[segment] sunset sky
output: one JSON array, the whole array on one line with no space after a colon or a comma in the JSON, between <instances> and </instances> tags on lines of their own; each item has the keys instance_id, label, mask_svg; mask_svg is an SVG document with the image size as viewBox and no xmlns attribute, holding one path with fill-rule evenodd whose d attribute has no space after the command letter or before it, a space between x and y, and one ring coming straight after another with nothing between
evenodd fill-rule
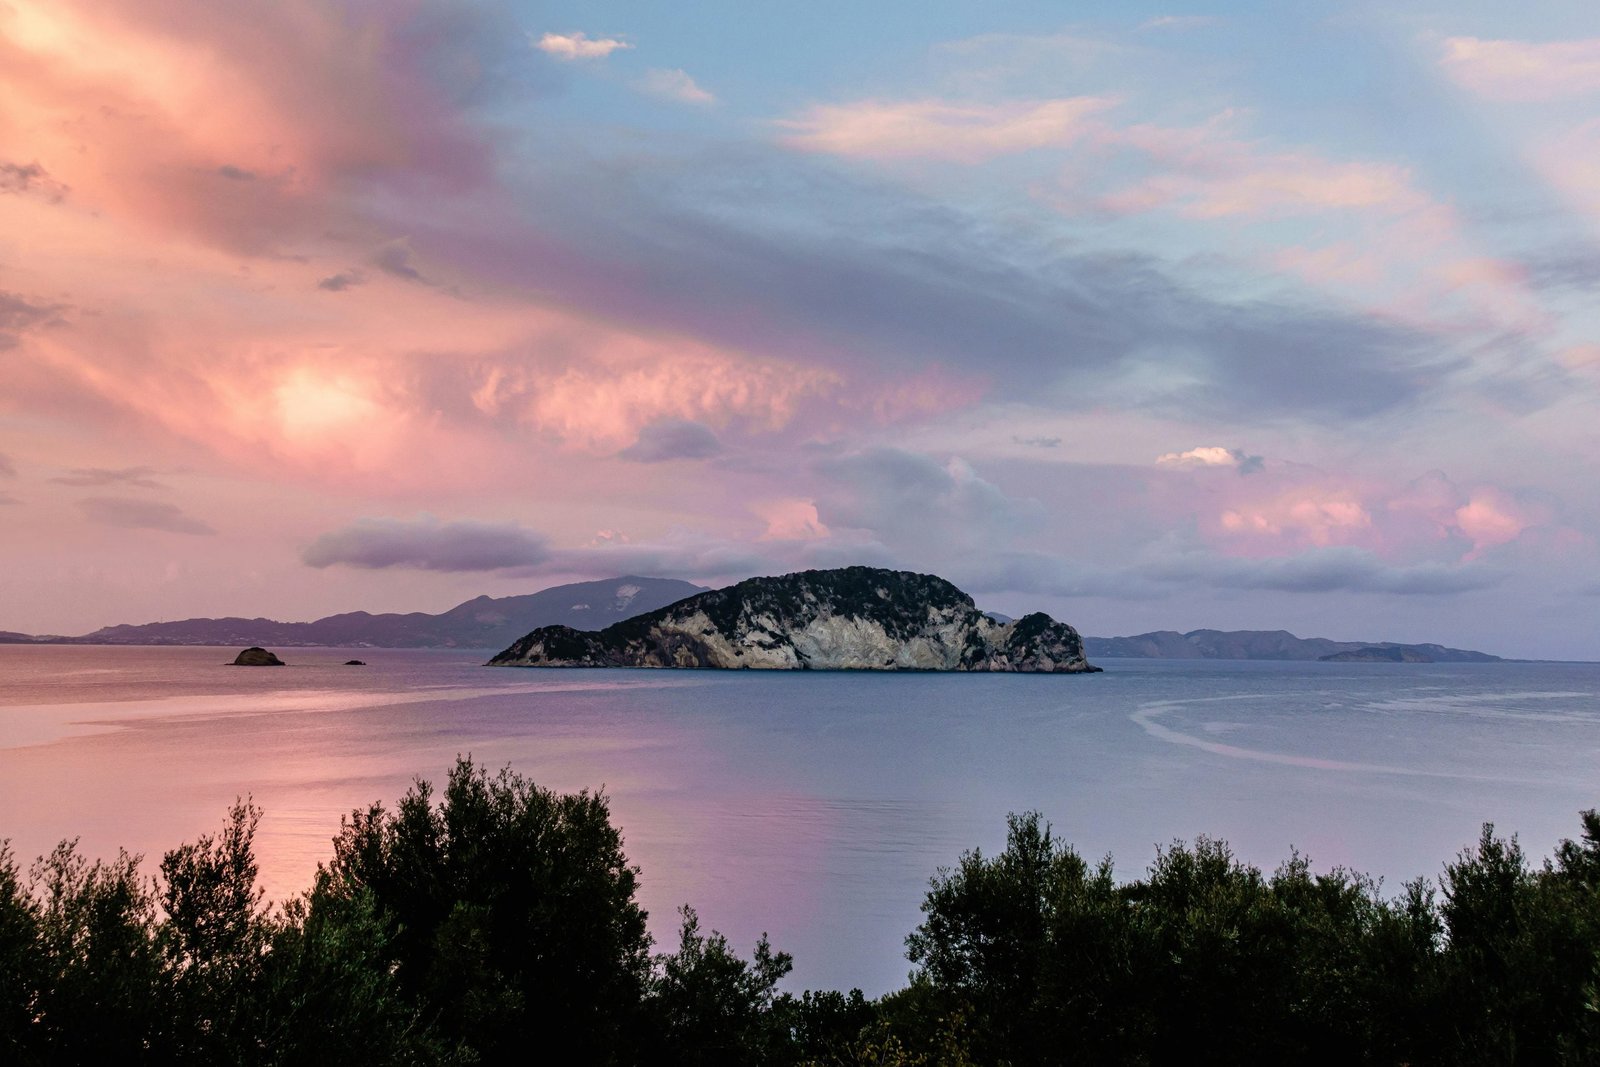
<instances>
[{"instance_id":1,"label":"sunset sky","mask_svg":"<svg viewBox=\"0 0 1600 1067\"><path fill-rule=\"evenodd\" d=\"M1600 34L1592 2L1308 3L452 3L433 0L0 0L0 629L78 634L107 624L230 614L304 620L342 610L443 610L466 598L636 572L718 584L754 575L858 562L938 572L999 611L1045 610L1097 636L1166 628L1287 628L1306 636L1439 642L1517 656L1600 658Z\"/></svg>"}]
</instances>

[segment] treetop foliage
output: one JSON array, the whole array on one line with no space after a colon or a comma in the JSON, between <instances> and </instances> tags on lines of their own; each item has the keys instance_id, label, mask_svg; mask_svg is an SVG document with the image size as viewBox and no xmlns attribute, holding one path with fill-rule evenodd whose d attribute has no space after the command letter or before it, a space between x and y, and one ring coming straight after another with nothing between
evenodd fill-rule
<instances>
[{"instance_id":1,"label":"treetop foliage","mask_svg":"<svg viewBox=\"0 0 1600 1067\"><path fill-rule=\"evenodd\" d=\"M870 1001L858 991L780 992L793 960L762 937L745 959L685 905L674 951L654 953L637 895L639 870L628 863L604 793L555 794L506 769L492 774L461 758L439 792L420 779L391 810L380 803L348 815L309 891L273 909L262 898L253 846L261 812L245 799L231 807L220 830L164 854L154 878L142 877L138 855L91 862L69 840L23 871L0 842L0 1061L9 1064L495 1064L541 1060L596 1064L821 1065L1324 1062L1400 1064L1582 1064L1600 1062L1600 814L1582 812L1580 833L1538 866L1492 828L1445 865L1436 884L1420 879L1387 898L1370 878L1340 869L1320 874L1296 852L1269 875L1238 860L1223 842L1206 838L1161 849L1142 878L1119 884L1109 858L1086 861L1035 812L1010 816L1006 846L992 858L974 849L934 876L906 949L914 967L907 988Z\"/></svg>"}]
</instances>

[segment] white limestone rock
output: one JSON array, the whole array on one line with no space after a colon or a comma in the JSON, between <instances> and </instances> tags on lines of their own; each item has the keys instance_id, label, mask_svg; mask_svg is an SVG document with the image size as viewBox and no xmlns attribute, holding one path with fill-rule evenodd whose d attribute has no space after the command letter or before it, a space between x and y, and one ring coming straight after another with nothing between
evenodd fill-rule
<instances>
[{"instance_id":1,"label":"white limestone rock","mask_svg":"<svg viewBox=\"0 0 1600 1067\"><path fill-rule=\"evenodd\" d=\"M490 665L561 667L664 667L730 669L914 670L1079 673L1099 671L1085 660L1080 636L1074 628L1039 612L1003 624L978 611L971 598L946 580L933 576L863 566L752 579L726 589L710 591L593 633L555 625L534 630L490 661Z\"/></svg>"}]
</instances>

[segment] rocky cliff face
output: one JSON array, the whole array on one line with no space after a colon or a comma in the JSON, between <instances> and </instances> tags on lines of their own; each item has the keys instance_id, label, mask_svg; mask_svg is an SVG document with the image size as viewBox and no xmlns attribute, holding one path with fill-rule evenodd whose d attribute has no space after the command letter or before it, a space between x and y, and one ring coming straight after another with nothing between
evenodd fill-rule
<instances>
[{"instance_id":1,"label":"rocky cliff face","mask_svg":"<svg viewBox=\"0 0 1600 1067\"><path fill-rule=\"evenodd\" d=\"M1051 672L1091 672L1076 629L1038 613L1002 625L977 610L972 599L943 578L860 566L750 580L725 589L707 592L592 633L554 625L534 630L489 662L501 666L546 666Z\"/></svg>"}]
</instances>

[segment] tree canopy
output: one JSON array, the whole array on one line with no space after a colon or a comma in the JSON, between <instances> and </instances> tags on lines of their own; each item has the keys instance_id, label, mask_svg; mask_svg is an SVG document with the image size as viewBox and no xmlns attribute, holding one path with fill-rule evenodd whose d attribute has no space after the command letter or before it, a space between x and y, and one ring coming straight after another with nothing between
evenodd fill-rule
<instances>
[{"instance_id":1,"label":"tree canopy","mask_svg":"<svg viewBox=\"0 0 1600 1067\"><path fill-rule=\"evenodd\" d=\"M746 959L685 904L674 951L654 953L637 895L640 871L628 862L604 793L555 794L506 769L493 774L459 758L440 793L420 779L391 810L378 802L347 817L311 889L273 908L258 888L254 839L261 812L244 799L230 808L219 831L165 853L153 878L140 874L140 856L90 861L68 840L26 871L0 843L0 1062L11 1064L497 1064L542 1059L600 1064L771 1065L1333 1062L1388 1064L1582 1064L1600 1061L1600 814L1582 812L1579 833L1537 866L1489 825L1431 881L1410 882L1389 898L1371 878L1339 869L1320 873L1296 853L1269 874L1238 860L1223 842L1205 838L1160 849L1142 878L1118 883L1110 859L1085 860L1035 812L1010 816L1005 848L992 857L973 850L933 877L906 950L914 968L906 988L872 1001L858 991L782 991L793 961L762 937Z\"/></svg>"}]
</instances>

